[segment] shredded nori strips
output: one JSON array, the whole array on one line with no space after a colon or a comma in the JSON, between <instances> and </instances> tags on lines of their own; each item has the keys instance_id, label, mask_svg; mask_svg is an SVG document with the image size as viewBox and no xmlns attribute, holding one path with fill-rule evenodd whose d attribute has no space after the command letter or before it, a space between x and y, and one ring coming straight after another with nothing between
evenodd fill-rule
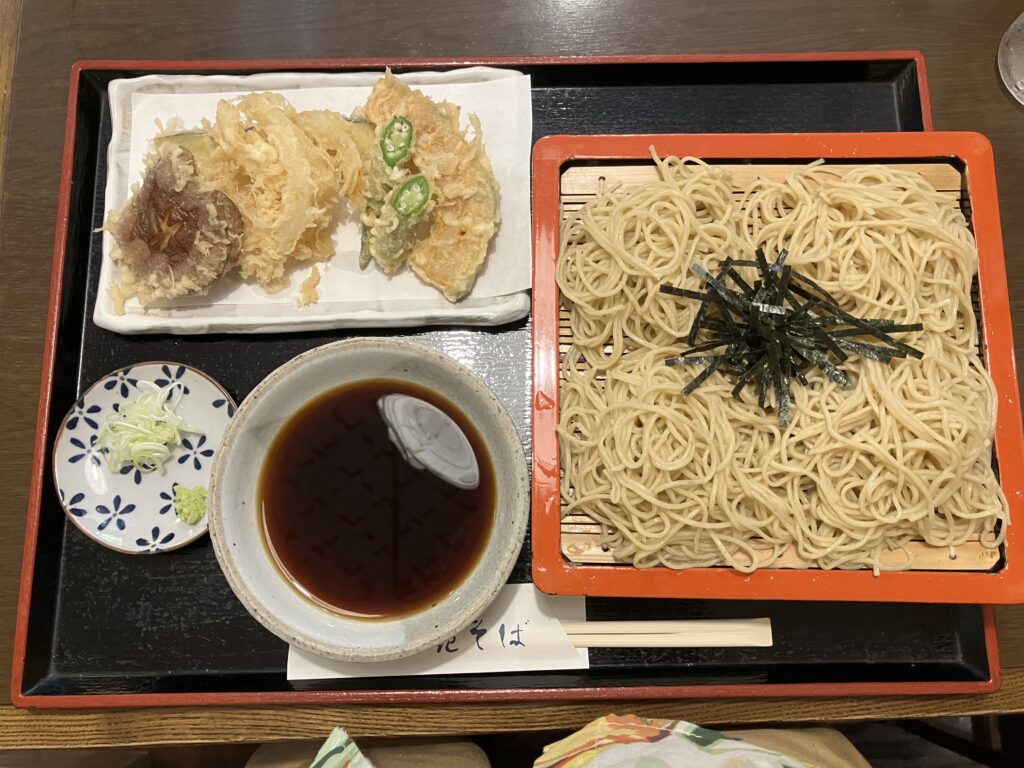
<instances>
[{"instance_id":1,"label":"shredded nori strips","mask_svg":"<svg viewBox=\"0 0 1024 768\"><path fill-rule=\"evenodd\" d=\"M862 319L847 313L827 290L784 263L789 253L784 249L772 263L766 259L763 249L757 248L754 260L724 259L714 275L697 264L691 268L704 282L703 292L663 285L659 289L664 293L701 302L685 340L688 346L678 357L665 360L667 365L700 365L705 366L683 390L684 395L692 393L718 369L736 378L732 394L736 398L746 385L757 386L759 408L768 408L768 395L772 392L781 427L787 427L790 419L792 379L807 386L806 370L817 368L843 389L853 388L853 383L840 366L853 354L869 360L886 363L895 358L924 357L920 351L893 338L892 334L923 330L921 323L906 323L885 319ZM751 285L736 269L751 268L758 270L758 277Z\"/></svg>"}]
</instances>

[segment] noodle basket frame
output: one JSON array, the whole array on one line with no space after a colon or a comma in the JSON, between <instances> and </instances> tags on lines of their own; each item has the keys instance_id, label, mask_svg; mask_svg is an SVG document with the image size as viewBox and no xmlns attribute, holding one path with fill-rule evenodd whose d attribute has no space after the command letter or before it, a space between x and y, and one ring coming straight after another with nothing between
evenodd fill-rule
<instances>
[{"instance_id":1,"label":"noodle basket frame","mask_svg":"<svg viewBox=\"0 0 1024 768\"><path fill-rule=\"evenodd\" d=\"M974 603L1024 603L1024 532L1011 524L1000 551L968 545L967 556L955 561L944 549L921 544L915 548L916 567L906 571L823 570L784 556L781 565L743 574L725 566L675 570L664 567L641 568L618 563L586 543L596 524L581 520L562 521L559 487L560 465L557 435L561 351L568 342L555 274L559 250L559 230L568 197L577 201L586 180L565 181L568 170L584 169L584 174L606 166L653 165L650 154L698 157L711 164L756 172L759 167L805 164L821 157L829 163L925 166L947 177L947 192L959 180L961 208L976 237L979 261L975 290L982 358L996 386L998 402L993 457L1009 507L1010 520L1024 513L1024 445L992 147L984 135L966 132L811 134L703 134L588 136L548 136L536 142L533 160L534 275L533 296L533 581L548 593L620 597ZM567 545L572 536L584 545Z\"/></svg>"}]
</instances>

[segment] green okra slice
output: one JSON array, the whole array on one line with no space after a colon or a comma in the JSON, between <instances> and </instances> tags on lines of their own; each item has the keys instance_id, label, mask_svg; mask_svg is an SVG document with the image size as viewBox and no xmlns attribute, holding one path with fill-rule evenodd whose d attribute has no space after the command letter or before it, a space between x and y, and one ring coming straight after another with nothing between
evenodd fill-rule
<instances>
[{"instance_id":1,"label":"green okra slice","mask_svg":"<svg viewBox=\"0 0 1024 768\"><path fill-rule=\"evenodd\" d=\"M430 186L425 176L418 175L410 178L400 187L392 195L382 214L380 227L375 227L372 236L375 240L375 257L386 271L391 271L403 262L410 246L415 238L417 225L426 209L430 199Z\"/></svg>"},{"instance_id":2,"label":"green okra slice","mask_svg":"<svg viewBox=\"0 0 1024 768\"><path fill-rule=\"evenodd\" d=\"M359 263L360 269L366 269L377 256L378 251L376 239L381 231L389 231L394 223L388 217L385 203L408 172L406 167L410 158L414 132L411 123L403 116L396 116L385 126L375 147L379 152L373 152L365 188L366 204L361 241ZM378 264L387 271L393 271L402 261L383 261L377 257Z\"/></svg>"}]
</instances>

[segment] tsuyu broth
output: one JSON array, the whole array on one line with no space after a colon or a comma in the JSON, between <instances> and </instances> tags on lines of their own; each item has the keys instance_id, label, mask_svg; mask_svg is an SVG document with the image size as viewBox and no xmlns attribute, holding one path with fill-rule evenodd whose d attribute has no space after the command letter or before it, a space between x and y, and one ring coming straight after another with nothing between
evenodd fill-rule
<instances>
[{"instance_id":1,"label":"tsuyu broth","mask_svg":"<svg viewBox=\"0 0 1024 768\"><path fill-rule=\"evenodd\" d=\"M342 386L320 395L293 415L275 437L266 456L259 480L259 503L265 539L279 567L298 590L321 605L345 614L368 618L389 618L429 608L450 593L472 570L486 546L493 523L496 501L494 467L479 432L460 410L436 392L402 380L374 379Z\"/></svg>"}]
</instances>

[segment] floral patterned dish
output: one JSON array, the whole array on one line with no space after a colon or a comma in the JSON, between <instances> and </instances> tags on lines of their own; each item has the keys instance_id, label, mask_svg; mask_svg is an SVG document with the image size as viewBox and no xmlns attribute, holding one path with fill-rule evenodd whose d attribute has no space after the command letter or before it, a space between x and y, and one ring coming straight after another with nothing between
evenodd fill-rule
<instances>
[{"instance_id":1,"label":"floral patterned dish","mask_svg":"<svg viewBox=\"0 0 1024 768\"><path fill-rule=\"evenodd\" d=\"M177 517L174 505L175 486L208 486L214 455L237 405L228 393L209 376L185 364L158 361L142 363L113 371L87 389L65 417L58 430L53 453L54 480L60 501L69 519L86 535L109 549L131 554L152 554L180 548L208 532L208 515L192 526ZM99 442L100 432L107 417L141 394L138 384L146 380L160 387L177 387L181 396L174 412L186 422L201 427L204 433L183 435L182 445L174 448L162 471L140 472L130 464L111 472Z\"/></svg>"}]
</instances>

